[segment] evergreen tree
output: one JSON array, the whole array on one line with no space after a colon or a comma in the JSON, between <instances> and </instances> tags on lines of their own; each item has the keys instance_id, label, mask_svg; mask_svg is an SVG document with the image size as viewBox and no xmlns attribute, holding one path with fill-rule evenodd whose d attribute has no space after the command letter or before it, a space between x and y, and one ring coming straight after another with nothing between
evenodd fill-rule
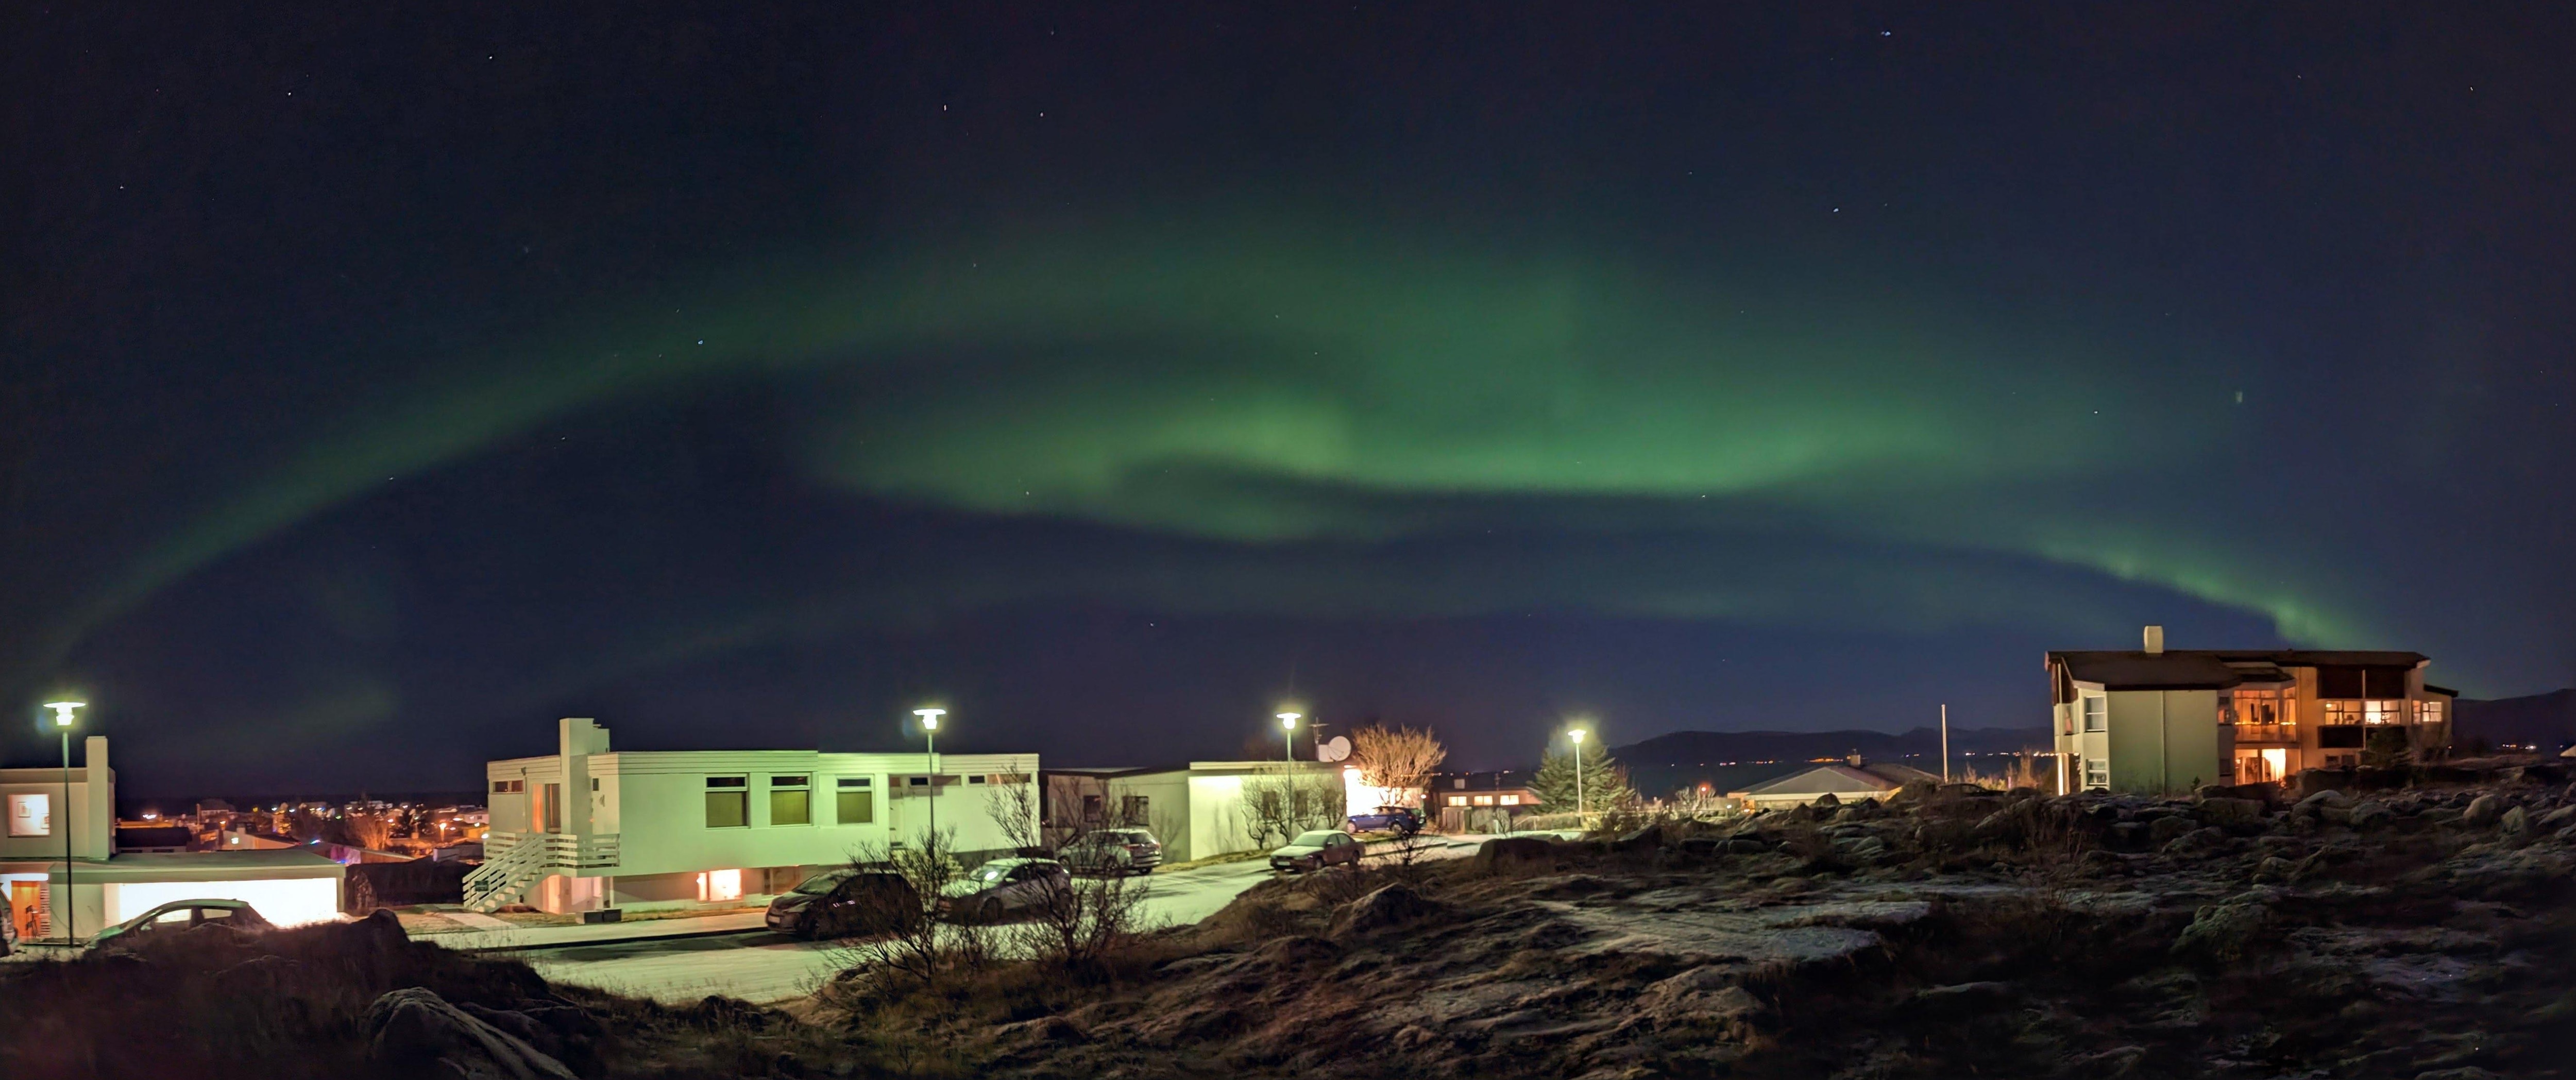
<instances>
[{"instance_id":1,"label":"evergreen tree","mask_svg":"<svg viewBox=\"0 0 2576 1080\"><path fill-rule=\"evenodd\" d=\"M1624 769L1603 750L1586 750L1581 754L1582 810L1595 813L1634 801L1637 795L1630 787ZM1531 786L1540 799L1542 809L1551 813L1577 811L1577 787L1574 754L1551 752L1545 753Z\"/></svg>"}]
</instances>

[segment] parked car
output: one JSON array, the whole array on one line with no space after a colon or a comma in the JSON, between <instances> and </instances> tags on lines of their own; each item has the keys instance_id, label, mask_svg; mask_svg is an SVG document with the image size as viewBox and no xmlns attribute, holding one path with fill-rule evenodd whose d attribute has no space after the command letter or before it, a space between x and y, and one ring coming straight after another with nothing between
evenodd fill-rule
<instances>
[{"instance_id":1,"label":"parked car","mask_svg":"<svg viewBox=\"0 0 2576 1080\"><path fill-rule=\"evenodd\" d=\"M812 876L770 902L764 921L770 929L799 938L838 938L870 936L903 930L921 917L922 909L917 892L900 874L885 870L839 870Z\"/></svg>"},{"instance_id":2,"label":"parked car","mask_svg":"<svg viewBox=\"0 0 2576 1080\"><path fill-rule=\"evenodd\" d=\"M103 930L90 941L91 948L131 947L149 940L206 925L220 925L236 931L254 933L271 930L275 927L245 902L227 899L195 899L164 903L120 924Z\"/></svg>"},{"instance_id":3,"label":"parked car","mask_svg":"<svg viewBox=\"0 0 2576 1080\"><path fill-rule=\"evenodd\" d=\"M1062 848L1056 856L1072 870L1114 874L1125 873L1149 874L1163 861L1162 846L1149 830L1141 828L1097 829L1077 837Z\"/></svg>"},{"instance_id":4,"label":"parked car","mask_svg":"<svg viewBox=\"0 0 2576 1080\"><path fill-rule=\"evenodd\" d=\"M1333 865L1355 865L1361 860L1363 845L1347 832L1335 829L1308 831L1296 837L1287 845L1273 852L1269 862L1274 870L1293 872L1317 871Z\"/></svg>"},{"instance_id":5,"label":"parked car","mask_svg":"<svg viewBox=\"0 0 2576 1080\"><path fill-rule=\"evenodd\" d=\"M1046 902L1058 890L1070 887L1070 873L1064 863L1053 859L1009 858L987 861L959 881L952 882L943 889L938 908L942 914L984 922L997 921L1013 912L1030 910Z\"/></svg>"},{"instance_id":6,"label":"parked car","mask_svg":"<svg viewBox=\"0 0 2576 1080\"><path fill-rule=\"evenodd\" d=\"M1389 832L1408 837L1418 832L1424 823L1422 817L1411 807L1399 806L1380 806L1367 813L1350 815L1347 820L1353 832Z\"/></svg>"}]
</instances>

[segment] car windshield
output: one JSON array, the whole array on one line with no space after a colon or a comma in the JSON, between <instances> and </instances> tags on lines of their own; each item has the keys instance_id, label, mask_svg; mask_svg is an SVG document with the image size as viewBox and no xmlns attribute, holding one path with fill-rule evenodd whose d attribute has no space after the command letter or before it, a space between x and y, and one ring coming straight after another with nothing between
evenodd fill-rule
<instances>
[{"instance_id":1,"label":"car windshield","mask_svg":"<svg viewBox=\"0 0 2576 1080\"><path fill-rule=\"evenodd\" d=\"M1331 843L1333 838L1342 834L1331 830L1319 830L1305 833L1299 836L1292 842L1292 846L1321 847Z\"/></svg>"},{"instance_id":2,"label":"car windshield","mask_svg":"<svg viewBox=\"0 0 2576 1080\"><path fill-rule=\"evenodd\" d=\"M989 885L1001 881L1011 868L1007 866L988 863L969 874L969 880L980 885Z\"/></svg>"},{"instance_id":3,"label":"car windshield","mask_svg":"<svg viewBox=\"0 0 2576 1080\"><path fill-rule=\"evenodd\" d=\"M794 893L808 895L823 895L828 893L838 885L849 878L849 874L824 874L808 878L793 889Z\"/></svg>"}]
</instances>

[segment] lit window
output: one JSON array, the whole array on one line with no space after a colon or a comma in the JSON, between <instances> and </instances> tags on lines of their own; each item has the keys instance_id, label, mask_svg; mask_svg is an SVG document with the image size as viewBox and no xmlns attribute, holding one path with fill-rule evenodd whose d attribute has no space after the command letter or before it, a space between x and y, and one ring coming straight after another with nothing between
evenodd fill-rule
<instances>
[{"instance_id":1,"label":"lit window","mask_svg":"<svg viewBox=\"0 0 2576 1080\"><path fill-rule=\"evenodd\" d=\"M804 775L771 776L769 798L771 822L773 826L811 824L810 792L808 786L809 777Z\"/></svg>"},{"instance_id":2,"label":"lit window","mask_svg":"<svg viewBox=\"0 0 2576 1080\"><path fill-rule=\"evenodd\" d=\"M2100 694L2089 694L2082 697L2083 730L2087 732L2107 732L2107 696Z\"/></svg>"},{"instance_id":3,"label":"lit window","mask_svg":"<svg viewBox=\"0 0 2576 1080\"><path fill-rule=\"evenodd\" d=\"M1473 797L1473 805L1484 806L1494 805L1494 801L1495 797L1491 795L1477 795Z\"/></svg>"},{"instance_id":4,"label":"lit window","mask_svg":"<svg viewBox=\"0 0 2576 1080\"><path fill-rule=\"evenodd\" d=\"M2397 700L2371 700L2363 702L2363 721L2368 724L2390 724L2402 722L2403 712L2405 702Z\"/></svg>"},{"instance_id":5,"label":"lit window","mask_svg":"<svg viewBox=\"0 0 2576 1080\"><path fill-rule=\"evenodd\" d=\"M1447 796L1447 804L1451 806L1463 806L1467 805L1467 797L1458 795Z\"/></svg>"},{"instance_id":6,"label":"lit window","mask_svg":"<svg viewBox=\"0 0 2576 1080\"><path fill-rule=\"evenodd\" d=\"M1499 797L1499 804L1505 806L1515 806L1519 805L1521 801L1521 796L1514 794L1506 794ZM1705 790L1706 785L1703 785L1703 790Z\"/></svg>"},{"instance_id":7,"label":"lit window","mask_svg":"<svg viewBox=\"0 0 2576 1080\"><path fill-rule=\"evenodd\" d=\"M2362 722L2363 702L2351 700L2325 700L2323 704L2324 712L2323 723L2327 725L2343 725L2358 724Z\"/></svg>"},{"instance_id":8,"label":"lit window","mask_svg":"<svg viewBox=\"0 0 2576 1080\"><path fill-rule=\"evenodd\" d=\"M2443 702L2438 700L2427 700L2419 703L2419 710L2420 722L2430 724L2443 722Z\"/></svg>"},{"instance_id":9,"label":"lit window","mask_svg":"<svg viewBox=\"0 0 2576 1080\"><path fill-rule=\"evenodd\" d=\"M742 872L738 869L705 871L697 875L698 897L701 902L735 901L742 897Z\"/></svg>"},{"instance_id":10,"label":"lit window","mask_svg":"<svg viewBox=\"0 0 2576 1080\"><path fill-rule=\"evenodd\" d=\"M14 837L41 837L50 835L50 795L43 793L12 793L7 798L8 823L7 835Z\"/></svg>"}]
</instances>

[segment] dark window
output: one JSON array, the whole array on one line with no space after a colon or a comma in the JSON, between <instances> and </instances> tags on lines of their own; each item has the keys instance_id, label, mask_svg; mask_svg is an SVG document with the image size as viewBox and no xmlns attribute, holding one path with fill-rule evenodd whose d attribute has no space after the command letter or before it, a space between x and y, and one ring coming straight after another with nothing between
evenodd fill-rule
<instances>
[{"instance_id":1,"label":"dark window","mask_svg":"<svg viewBox=\"0 0 2576 1080\"><path fill-rule=\"evenodd\" d=\"M770 780L770 808L772 825L803 825L811 822L810 794L808 787L809 776L804 775L772 776Z\"/></svg>"},{"instance_id":2,"label":"dark window","mask_svg":"<svg viewBox=\"0 0 2576 1080\"><path fill-rule=\"evenodd\" d=\"M747 777L739 776L726 777L708 777L706 781L705 806L705 825L710 828L747 827L748 821Z\"/></svg>"},{"instance_id":3,"label":"dark window","mask_svg":"<svg viewBox=\"0 0 2576 1080\"><path fill-rule=\"evenodd\" d=\"M2362 696L2370 698L2402 698L2406 696L2406 677L2409 669L2394 667L2373 667L2365 669L2365 687Z\"/></svg>"},{"instance_id":4,"label":"dark window","mask_svg":"<svg viewBox=\"0 0 2576 1080\"><path fill-rule=\"evenodd\" d=\"M2320 748L2359 748L2364 745L2365 729L2360 725L2325 725L2318 728Z\"/></svg>"},{"instance_id":5,"label":"dark window","mask_svg":"<svg viewBox=\"0 0 2576 1080\"><path fill-rule=\"evenodd\" d=\"M2355 699L2367 696L2365 689L2364 669L2358 667L2340 666L2322 666L2317 669L2318 697L2333 699Z\"/></svg>"},{"instance_id":6,"label":"dark window","mask_svg":"<svg viewBox=\"0 0 2576 1080\"><path fill-rule=\"evenodd\" d=\"M1101 820L1103 816L1104 797L1099 795L1083 795L1082 800L1082 820L1086 823L1095 823Z\"/></svg>"}]
</instances>

